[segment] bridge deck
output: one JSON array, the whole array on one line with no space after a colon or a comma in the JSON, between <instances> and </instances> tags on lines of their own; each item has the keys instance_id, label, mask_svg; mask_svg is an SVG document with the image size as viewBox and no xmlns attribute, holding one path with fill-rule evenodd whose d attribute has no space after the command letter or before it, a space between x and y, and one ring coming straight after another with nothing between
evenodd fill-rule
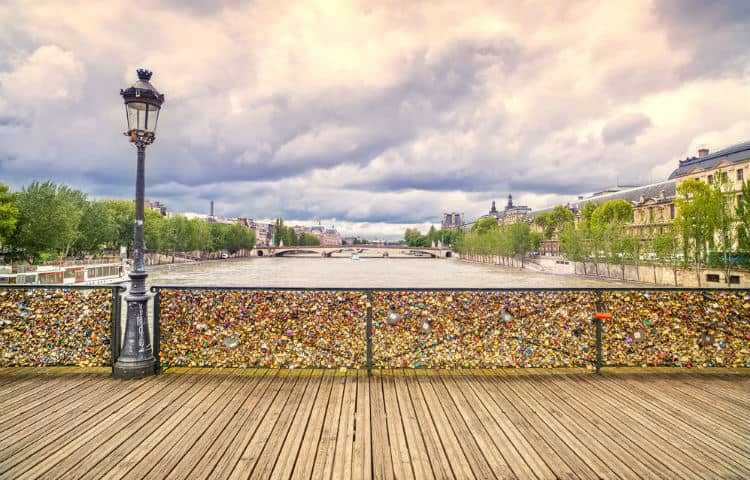
<instances>
[{"instance_id":1,"label":"bridge deck","mask_svg":"<svg viewBox=\"0 0 750 480\"><path fill-rule=\"evenodd\" d=\"M606 374L600 377L587 373L531 373L524 371L375 371L369 380L364 371L282 370L212 370L176 369L158 377L129 382L112 380L103 369L71 374L72 369L0 369L0 478L338 478L750 478L750 375L726 372L703 375L695 373Z\"/></svg>"}]
</instances>

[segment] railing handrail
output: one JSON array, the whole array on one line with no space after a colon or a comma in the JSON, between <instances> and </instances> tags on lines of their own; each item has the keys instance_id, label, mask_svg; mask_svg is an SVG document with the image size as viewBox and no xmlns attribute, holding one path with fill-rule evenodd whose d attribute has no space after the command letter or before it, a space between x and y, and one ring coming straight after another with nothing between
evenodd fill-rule
<instances>
[{"instance_id":1,"label":"railing handrail","mask_svg":"<svg viewBox=\"0 0 750 480\"><path fill-rule=\"evenodd\" d=\"M451 292L582 292L604 292L617 291L636 292L640 291L647 292L661 291L670 292L680 291L691 292L701 291L724 292L743 292L750 293L750 288L712 287L577 287L445 287L427 287L423 288L407 287L312 287L246 286L165 285L152 285L150 291L155 292L163 290L225 290L248 291L301 291L324 292Z\"/></svg>"}]
</instances>

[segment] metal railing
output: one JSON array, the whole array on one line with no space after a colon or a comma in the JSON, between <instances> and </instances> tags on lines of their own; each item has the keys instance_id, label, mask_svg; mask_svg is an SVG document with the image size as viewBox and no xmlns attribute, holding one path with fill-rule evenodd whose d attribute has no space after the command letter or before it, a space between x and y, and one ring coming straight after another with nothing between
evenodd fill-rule
<instances>
[{"instance_id":1,"label":"metal railing","mask_svg":"<svg viewBox=\"0 0 750 480\"><path fill-rule=\"evenodd\" d=\"M0 366L50 366L54 365L79 366L112 366L119 355L121 296L124 289L118 286L28 285L1 285L0 293Z\"/></svg>"},{"instance_id":2,"label":"metal railing","mask_svg":"<svg viewBox=\"0 0 750 480\"><path fill-rule=\"evenodd\" d=\"M704 290L677 288L463 289L361 289L243 288L154 286L154 348L161 365L293 368L317 367L384 368L400 367L423 368L584 367L594 370L609 366L750 366L750 290ZM607 312L612 319L595 318L596 312Z\"/></svg>"}]
</instances>

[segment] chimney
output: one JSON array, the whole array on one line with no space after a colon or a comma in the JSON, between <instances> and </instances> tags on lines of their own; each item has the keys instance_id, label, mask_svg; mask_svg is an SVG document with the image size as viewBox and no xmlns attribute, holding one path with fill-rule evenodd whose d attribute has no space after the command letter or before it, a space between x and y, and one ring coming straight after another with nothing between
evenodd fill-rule
<instances>
[{"instance_id":1,"label":"chimney","mask_svg":"<svg viewBox=\"0 0 750 480\"><path fill-rule=\"evenodd\" d=\"M640 196L640 203L644 203L645 199L645 197L642 193Z\"/></svg>"},{"instance_id":2,"label":"chimney","mask_svg":"<svg viewBox=\"0 0 750 480\"><path fill-rule=\"evenodd\" d=\"M212 199L210 202L210 217L213 217L214 215L214 202Z\"/></svg>"},{"instance_id":3,"label":"chimney","mask_svg":"<svg viewBox=\"0 0 750 480\"><path fill-rule=\"evenodd\" d=\"M704 147L698 149L698 158L702 158L708 156L709 152L709 149Z\"/></svg>"},{"instance_id":4,"label":"chimney","mask_svg":"<svg viewBox=\"0 0 750 480\"><path fill-rule=\"evenodd\" d=\"M659 198L662 200L666 199L665 198L665 190L661 190L659 193Z\"/></svg>"}]
</instances>

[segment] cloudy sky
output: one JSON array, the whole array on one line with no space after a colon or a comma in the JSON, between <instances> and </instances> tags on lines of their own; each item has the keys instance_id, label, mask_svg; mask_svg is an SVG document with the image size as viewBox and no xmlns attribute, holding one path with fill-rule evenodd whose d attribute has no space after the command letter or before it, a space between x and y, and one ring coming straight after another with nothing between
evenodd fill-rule
<instances>
[{"instance_id":1,"label":"cloudy sky","mask_svg":"<svg viewBox=\"0 0 750 480\"><path fill-rule=\"evenodd\" d=\"M166 203L174 212L207 212L212 199L218 215L335 222L339 230L371 237L401 235L408 224L424 228L440 221L442 212L464 212L468 220L486 212L494 198L500 208L511 191L516 203L542 209L611 185L657 182L666 178L679 161L703 144L713 150L750 139L750 2L744 0L708 2L701 0L647 1L402 1L162 0L141 4L130 1L0 1L0 181L17 190L35 179L68 183L95 198L133 198L136 150L122 135L126 121L119 90L134 83L136 67L153 69L152 84L166 95L157 140L147 151L147 197Z\"/></svg>"}]
</instances>

